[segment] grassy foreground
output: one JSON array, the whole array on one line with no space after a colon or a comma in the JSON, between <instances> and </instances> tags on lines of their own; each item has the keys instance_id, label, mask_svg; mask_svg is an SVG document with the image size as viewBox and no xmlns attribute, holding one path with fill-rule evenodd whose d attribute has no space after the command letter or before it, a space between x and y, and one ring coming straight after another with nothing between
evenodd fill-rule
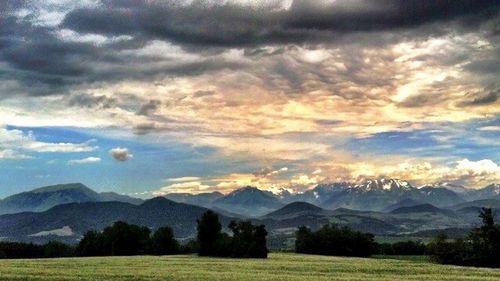
<instances>
[{"instance_id":1,"label":"grassy foreground","mask_svg":"<svg viewBox=\"0 0 500 281\"><path fill-rule=\"evenodd\" d=\"M215 258L203 258L195 256L172 256L156 257L150 256L126 257L78 258L24 260L0 260L0 280L162 280L404 280L500 280L500 270L494 269L484 269L437 265L421 261L403 260L379 258L374 259L331 257L277 253L273 253L267 260L250 260Z\"/></svg>"}]
</instances>

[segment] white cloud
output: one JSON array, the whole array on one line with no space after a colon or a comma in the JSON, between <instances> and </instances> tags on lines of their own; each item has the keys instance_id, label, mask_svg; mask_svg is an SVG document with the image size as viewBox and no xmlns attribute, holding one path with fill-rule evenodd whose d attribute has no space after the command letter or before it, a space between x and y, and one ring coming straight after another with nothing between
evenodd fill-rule
<instances>
[{"instance_id":1,"label":"white cloud","mask_svg":"<svg viewBox=\"0 0 500 281\"><path fill-rule=\"evenodd\" d=\"M34 152L38 153L51 152L65 153L84 152L88 152L96 150L99 147L91 145L92 140L82 143L62 143L64 142L57 143L38 141L32 132L25 133L20 130L3 128L0 127L0 159L28 159L32 157L23 152Z\"/></svg>"},{"instance_id":2,"label":"white cloud","mask_svg":"<svg viewBox=\"0 0 500 281\"><path fill-rule=\"evenodd\" d=\"M71 152L85 152L94 151L98 146L90 146L88 142L84 143L47 143L35 141L27 144L24 148L30 150L37 152L60 152L64 153Z\"/></svg>"},{"instance_id":3,"label":"white cloud","mask_svg":"<svg viewBox=\"0 0 500 281\"><path fill-rule=\"evenodd\" d=\"M478 129L481 131L500 131L500 126L485 126Z\"/></svg>"},{"instance_id":4,"label":"white cloud","mask_svg":"<svg viewBox=\"0 0 500 281\"><path fill-rule=\"evenodd\" d=\"M342 174L343 179L350 181L358 181L367 178L377 178L381 177L390 178L396 178L408 180L416 185L420 185L439 182L450 182L476 188L482 187L488 184L500 181L500 166L490 159L485 159L477 161L472 161L468 159L464 159L447 165L440 165L435 163L410 161L392 164L357 162L346 164L335 164L330 167L329 175L338 175L339 171L344 170Z\"/></svg>"},{"instance_id":5,"label":"white cloud","mask_svg":"<svg viewBox=\"0 0 500 281\"><path fill-rule=\"evenodd\" d=\"M97 157L88 157L86 158L81 159L69 160L68 163L69 165L80 164L84 164L100 162L101 160L101 158Z\"/></svg>"},{"instance_id":6,"label":"white cloud","mask_svg":"<svg viewBox=\"0 0 500 281\"><path fill-rule=\"evenodd\" d=\"M172 178L170 178L165 181L172 182L187 182L200 180L200 177L188 176L184 177Z\"/></svg>"},{"instance_id":7,"label":"white cloud","mask_svg":"<svg viewBox=\"0 0 500 281\"><path fill-rule=\"evenodd\" d=\"M38 237L53 235L62 237L66 236L70 236L74 235L74 233L70 226L64 226L64 227L57 229L43 231L33 234L27 236Z\"/></svg>"},{"instance_id":8,"label":"white cloud","mask_svg":"<svg viewBox=\"0 0 500 281\"><path fill-rule=\"evenodd\" d=\"M134 155L130 154L127 148L117 147L110 150L109 149L109 153L115 160L123 162L128 160L132 158L133 156Z\"/></svg>"},{"instance_id":9,"label":"white cloud","mask_svg":"<svg viewBox=\"0 0 500 281\"><path fill-rule=\"evenodd\" d=\"M0 150L0 160L13 160L28 159L33 158L29 156L18 152L10 149L3 149L5 150Z\"/></svg>"},{"instance_id":10,"label":"white cloud","mask_svg":"<svg viewBox=\"0 0 500 281\"><path fill-rule=\"evenodd\" d=\"M457 161L457 165L454 172L461 176L473 176L471 177L480 176L490 176L497 179L500 179L500 167L496 163L489 159L485 159L477 161L471 161L467 159L460 160L462 161Z\"/></svg>"},{"instance_id":11,"label":"white cloud","mask_svg":"<svg viewBox=\"0 0 500 281\"><path fill-rule=\"evenodd\" d=\"M209 185L204 184L199 181L191 181L189 182L176 183L168 186L163 187L158 190L153 192L154 197L155 196L161 196L170 193L177 193L181 192L198 193L205 192L209 191L210 187Z\"/></svg>"}]
</instances>

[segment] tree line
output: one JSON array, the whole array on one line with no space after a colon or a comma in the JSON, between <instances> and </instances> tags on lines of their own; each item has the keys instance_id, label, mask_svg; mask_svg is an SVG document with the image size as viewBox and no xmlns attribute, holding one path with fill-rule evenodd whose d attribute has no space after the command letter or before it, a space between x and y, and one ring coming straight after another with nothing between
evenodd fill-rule
<instances>
[{"instance_id":1,"label":"tree line","mask_svg":"<svg viewBox=\"0 0 500 281\"><path fill-rule=\"evenodd\" d=\"M197 253L201 256L210 256L244 258L266 258L268 254L266 237L268 233L263 225L255 225L248 221L231 221L227 227L232 233L224 232L217 214L208 210L197 221L197 238L181 245L175 238L172 230L169 226L160 227L153 232L147 227L134 225L119 221L101 231L88 231L76 246L53 241L43 245L9 242L0 242L0 258L40 258L82 256L166 255L184 253ZM295 252L309 254L368 257L374 254L393 255L429 255L436 262L446 264L495 267L500 267L500 225L495 224L492 209L483 208L479 215L483 222L482 226L472 230L466 238L451 240L443 234L439 235L430 243L426 245L421 242L407 241L390 244L377 244L373 234L360 232L333 224L327 224L315 231L303 226L299 227L295 234Z\"/></svg>"},{"instance_id":2,"label":"tree line","mask_svg":"<svg viewBox=\"0 0 500 281\"><path fill-rule=\"evenodd\" d=\"M495 224L493 212L491 208L483 208L479 215L483 222L482 226L472 230L466 238L451 240L444 234L440 234L430 243L426 245L421 242L407 241L390 244L379 244L375 242L373 234L354 231L347 227L340 227L334 224L323 225L319 230L314 231L304 226L299 227L295 234L295 251L299 253L344 256L368 257L374 254L395 255L429 255L433 261L443 264L448 264L487 267L500 267L500 225Z\"/></svg>"},{"instance_id":3,"label":"tree line","mask_svg":"<svg viewBox=\"0 0 500 281\"><path fill-rule=\"evenodd\" d=\"M121 256L144 255L148 254L153 255L162 255L177 254L181 252L181 248L179 243L174 237L173 231L170 227L166 226L158 228L153 234L148 227L134 225L119 221L110 226L106 227L102 232L92 231L87 232L80 241L76 248L75 254L78 256Z\"/></svg>"},{"instance_id":4,"label":"tree line","mask_svg":"<svg viewBox=\"0 0 500 281\"><path fill-rule=\"evenodd\" d=\"M444 264L465 265L470 266L493 267L500 267L500 225L495 224L493 212L491 208L483 208L479 215L483 223L480 227L473 229L466 238L451 240L444 234L438 235L428 246L430 254L434 261Z\"/></svg>"},{"instance_id":5,"label":"tree line","mask_svg":"<svg viewBox=\"0 0 500 281\"><path fill-rule=\"evenodd\" d=\"M166 255L197 252L201 256L212 256L246 258L266 258L268 252L266 240L267 232L263 225L254 225L248 221L232 221L227 227L232 231L232 235L223 232L217 214L211 211L207 211L197 221L197 238L181 245L175 238L172 228L165 226L159 228L152 232L148 227L129 224L122 221L118 221L100 231L87 231L76 246L54 241L41 245L30 243L6 242L0 242L0 258L42 258L84 256L122 256L145 255Z\"/></svg>"},{"instance_id":6,"label":"tree line","mask_svg":"<svg viewBox=\"0 0 500 281\"><path fill-rule=\"evenodd\" d=\"M373 254L376 248L376 244L374 240L374 235L370 233L365 233L354 231L347 227L340 227L334 224L327 224L322 226L319 230L314 231L304 226L299 227L296 232L295 249L297 253L343 256L370 257Z\"/></svg>"}]
</instances>

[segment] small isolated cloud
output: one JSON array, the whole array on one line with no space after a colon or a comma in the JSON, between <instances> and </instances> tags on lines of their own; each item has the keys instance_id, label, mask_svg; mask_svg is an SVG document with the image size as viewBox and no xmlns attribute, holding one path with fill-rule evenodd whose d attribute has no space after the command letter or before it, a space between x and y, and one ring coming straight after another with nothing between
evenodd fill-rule
<instances>
[{"instance_id":1,"label":"small isolated cloud","mask_svg":"<svg viewBox=\"0 0 500 281\"><path fill-rule=\"evenodd\" d=\"M79 159L69 160L68 163L70 165L80 164L84 164L100 162L101 160L101 158L97 157L86 157L88 158Z\"/></svg>"},{"instance_id":2,"label":"small isolated cloud","mask_svg":"<svg viewBox=\"0 0 500 281\"><path fill-rule=\"evenodd\" d=\"M128 149L127 148L117 147L110 150L109 149L109 153L115 160L123 162L128 160L132 158L133 156L134 155L130 154Z\"/></svg>"}]
</instances>

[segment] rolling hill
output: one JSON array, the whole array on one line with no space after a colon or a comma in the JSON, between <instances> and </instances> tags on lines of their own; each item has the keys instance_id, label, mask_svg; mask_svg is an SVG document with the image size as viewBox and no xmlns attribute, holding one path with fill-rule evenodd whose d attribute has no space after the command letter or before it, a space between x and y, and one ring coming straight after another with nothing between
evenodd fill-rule
<instances>
[{"instance_id":1,"label":"rolling hill","mask_svg":"<svg viewBox=\"0 0 500 281\"><path fill-rule=\"evenodd\" d=\"M98 193L80 183L70 183L43 187L10 196L0 201L0 214L7 214L23 212L38 212L47 210L58 205L70 203L97 202L115 201L132 203L133 204L140 204L143 200L122 195L112 192Z\"/></svg>"},{"instance_id":2,"label":"rolling hill","mask_svg":"<svg viewBox=\"0 0 500 281\"><path fill-rule=\"evenodd\" d=\"M43 241L61 237L66 241L76 242L87 230L101 230L105 227L119 220L134 224L147 226L153 229L166 225L173 227L176 237L183 238L191 236L196 232L196 220L208 209L201 207L174 202L165 198L158 197L146 201L140 205L120 202L95 202L73 203L60 205L43 212L26 212L15 214L0 215L0 236L10 240L31 241ZM220 216L223 225L227 225L230 219Z\"/></svg>"},{"instance_id":3,"label":"rolling hill","mask_svg":"<svg viewBox=\"0 0 500 281\"><path fill-rule=\"evenodd\" d=\"M422 205L418 205L406 207L401 207L394 210L389 213L394 214L405 214L420 213L424 213L441 214L449 216L455 216L454 212L450 210L441 209L434 206L430 204L420 204Z\"/></svg>"},{"instance_id":4,"label":"rolling hill","mask_svg":"<svg viewBox=\"0 0 500 281\"><path fill-rule=\"evenodd\" d=\"M290 218L307 215L324 215L330 212L315 205L305 202L294 202L289 204L288 204L283 207L264 216L262 218L266 219L266 218L278 220L276 219L285 219Z\"/></svg>"}]
</instances>

